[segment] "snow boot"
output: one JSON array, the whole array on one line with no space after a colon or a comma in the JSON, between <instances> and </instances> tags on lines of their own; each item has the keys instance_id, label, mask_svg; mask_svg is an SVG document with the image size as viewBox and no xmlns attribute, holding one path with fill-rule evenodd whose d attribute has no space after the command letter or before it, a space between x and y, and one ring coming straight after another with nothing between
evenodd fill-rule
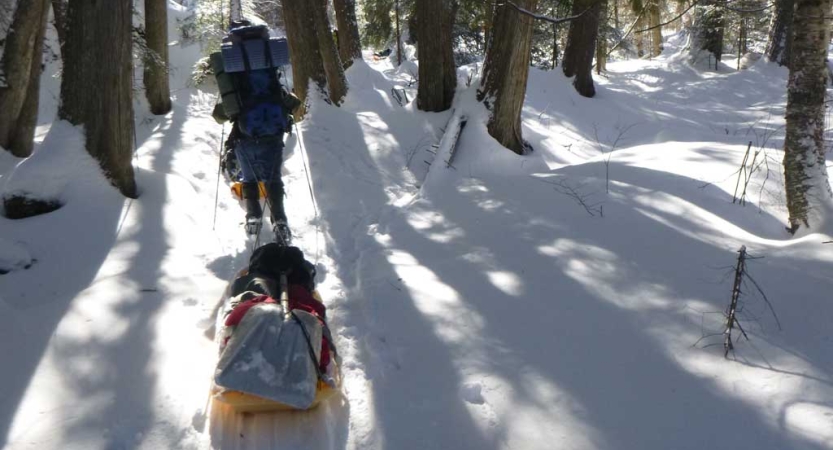
<instances>
[{"instance_id":1,"label":"snow boot","mask_svg":"<svg viewBox=\"0 0 833 450\"><path fill-rule=\"evenodd\" d=\"M280 245L287 246L291 246L291 232L286 221L279 221L273 222L272 229L275 236L275 242Z\"/></svg>"},{"instance_id":2,"label":"snow boot","mask_svg":"<svg viewBox=\"0 0 833 450\"><path fill-rule=\"evenodd\" d=\"M262 222L262 210L259 198L259 188L258 183L247 182L242 184L242 193L246 206L246 222L245 226L247 235L257 235L260 230Z\"/></svg>"}]
</instances>

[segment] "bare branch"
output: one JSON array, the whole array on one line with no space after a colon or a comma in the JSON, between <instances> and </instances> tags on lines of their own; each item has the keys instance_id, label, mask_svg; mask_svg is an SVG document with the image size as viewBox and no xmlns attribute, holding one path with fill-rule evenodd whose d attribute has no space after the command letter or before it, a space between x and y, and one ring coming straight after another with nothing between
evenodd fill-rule
<instances>
[{"instance_id":1,"label":"bare branch","mask_svg":"<svg viewBox=\"0 0 833 450\"><path fill-rule=\"evenodd\" d=\"M518 6L510 0L506 0L504 4L505 6L507 4L511 6L520 13L530 16L534 19L549 22L555 24L559 24L572 21L577 19L591 9L589 8L577 15L564 18L554 18L547 16L539 14L534 13L527 10Z\"/></svg>"},{"instance_id":2,"label":"bare branch","mask_svg":"<svg viewBox=\"0 0 833 450\"><path fill-rule=\"evenodd\" d=\"M776 323L780 331L782 328L780 322L777 316L771 303L766 296L763 291L754 279L746 272L745 275L752 283L761 295L769 307L776 321Z\"/></svg>"},{"instance_id":3,"label":"bare branch","mask_svg":"<svg viewBox=\"0 0 833 450\"><path fill-rule=\"evenodd\" d=\"M646 8L643 8L639 13L630 26L620 41L615 44L607 53L608 57L628 38L644 13Z\"/></svg>"}]
</instances>

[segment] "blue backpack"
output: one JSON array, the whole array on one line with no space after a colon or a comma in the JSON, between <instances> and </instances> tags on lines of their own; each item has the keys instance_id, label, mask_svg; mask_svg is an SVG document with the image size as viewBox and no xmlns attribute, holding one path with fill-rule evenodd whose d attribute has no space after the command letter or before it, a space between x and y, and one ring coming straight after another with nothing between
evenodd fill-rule
<instances>
[{"instance_id":1,"label":"blue backpack","mask_svg":"<svg viewBox=\"0 0 833 450\"><path fill-rule=\"evenodd\" d=\"M232 29L223 41L219 54L211 55L226 114L231 119L237 121L238 128L244 136L256 138L278 136L288 130L287 111L283 104L285 94L279 80L278 68L289 63L289 54L286 39L280 38L270 38L266 26L245 26Z\"/></svg>"}]
</instances>

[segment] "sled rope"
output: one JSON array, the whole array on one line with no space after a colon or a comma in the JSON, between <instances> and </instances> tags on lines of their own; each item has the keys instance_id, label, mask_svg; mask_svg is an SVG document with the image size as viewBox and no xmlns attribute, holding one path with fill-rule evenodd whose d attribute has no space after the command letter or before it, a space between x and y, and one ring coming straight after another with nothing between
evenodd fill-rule
<instances>
[{"instance_id":1,"label":"sled rope","mask_svg":"<svg viewBox=\"0 0 833 450\"><path fill-rule=\"evenodd\" d=\"M221 168L222 168L223 152L222 152L225 139L225 124L222 124L221 138L219 142L218 156L218 166L217 179L215 191L215 202L213 218L212 227L213 232L216 228L216 222L218 203L218 197L220 180Z\"/></svg>"},{"instance_id":2,"label":"sled rope","mask_svg":"<svg viewBox=\"0 0 833 450\"><path fill-rule=\"evenodd\" d=\"M286 272L281 272L280 277L280 287L281 291L280 298L280 303L284 311L285 320L289 319L290 315L300 327L304 336L307 346L308 352L315 368L318 379L323 379L318 358L316 356L311 342L311 338L307 329L303 322L289 306L288 289L288 280Z\"/></svg>"},{"instance_id":3,"label":"sled rope","mask_svg":"<svg viewBox=\"0 0 833 450\"><path fill-rule=\"evenodd\" d=\"M315 198L308 161L308 156L305 150L301 133L297 123L294 123L297 138L301 152L302 160L304 167L308 189L314 211L314 218L316 230L315 239L316 254L315 261L316 265L319 261L320 257L319 236L321 232L320 227L319 213L316 199Z\"/></svg>"}]
</instances>

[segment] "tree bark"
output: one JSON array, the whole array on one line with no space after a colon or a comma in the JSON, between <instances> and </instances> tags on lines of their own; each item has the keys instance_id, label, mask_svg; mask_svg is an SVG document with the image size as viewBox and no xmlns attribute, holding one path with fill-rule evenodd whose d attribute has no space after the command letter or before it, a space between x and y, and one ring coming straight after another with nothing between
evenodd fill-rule
<instances>
[{"instance_id":1,"label":"tree bark","mask_svg":"<svg viewBox=\"0 0 833 450\"><path fill-rule=\"evenodd\" d=\"M336 105L340 104L347 92L347 84L344 72L344 67L339 57L339 53L332 35L327 14L327 0L310 1L312 7L315 27L315 31L328 87L330 101Z\"/></svg>"},{"instance_id":2,"label":"tree bark","mask_svg":"<svg viewBox=\"0 0 833 450\"><path fill-rule=\"evenodd\" d=\"M53 14L54 24L59 40L59 45L63 50L66 40L66 10L67 4L66 0L51 0Z\"/></svg>"},{"instance_id":3,"label":"tree bark","mask_svg":"<svg viewBox=\"0 0 833 450\"><path fill-rule=\"evenodd\" d=\"M600 74L604 71L606 71L607 47L607 33L605 32L606 20L608 12L609 3L608 0L601 0L600 15L601 19L599 22L599 34L596 47L596 70L597 74ZM615 5L617 0L612 0Z\"/></svg>"},{"instance_id":4,"label":"tree bark","mask_svg":"<svg viewBox=\"0 0 833 450\"><path fill-rule=\"evenodd\" d=\"M156 54L148 57L144 60L143 82L151 113L155 115L163 115L168 113L172 107L170 95L168 65L169 65L168 51L167 20L167 0L145 0L145 35L148 48Z\"/></svg>"},{"instance_id":5,"label":"tree bark","mask_svg":"<svg viewBox=\"0 0 833 450\"><path fill-rule=\"evenodd\" d=\"M340 58L345 68L349 67L354 60L362 58L360 41L356 15L355 0L333 0L333 2L339 34L338 45Z\"/></svg>"},{"instance_id":6,"label":"tree bark","mask_svg":"<svg viewBox=\"0 0 833 450\"><path fill-rule=\"evenodd\" d=\"M394 11L395 17L395 31L397 59L397 65L401 65L402 61L402 41L400 25L400 17L401 13L399 0L395 0L395 7Z\"/></svg>"},{"instance_id":7,"label":"tree bark","mask_svg":"<svg viewBox=\"0 0 833 450\"><path fill-rule=\"evenodd\" d=\"M136 198L137 193L132 163L134 127L132 101L132 0L109 0L105 2L95 2L80 0L70 0L67 11L67 41L65 46L59 117L75 125L84 125L87 151L98 160L105 174L125 196Z\"/></svg>"},{"instance_id":8,"label":"tree bark","mask_svg":"<svg viewBox=\"0 0 833 450\"><path fill-rule=\"evenodd\" d=\"M488 128L490 135L502 145L519 154L524 152L524 144L520 117L526 90L530 61L530 50L534 19L518 12L510 6L502 3L496 7L493 25L492 41L488 48L482 80L482 88L478 94L478 99L484 102L491 112ZM517 0L516 5L529 11L535 11L538 0Z\"/></svg>"},{"instance_id":9,"label":"tree bark","mask_svg":"<svg viewBox=\"0 0 833 450\"><path fill-rule=\"evenodd\" d=\"M767 47L765 52L769 60L775 62L780 66L785 66L789 67L793 25L793 17L795 6L795 0L775 0L775 10L772 17L768 39Z\"/></svg>"},{"instance_id":10,"label":"tree bark","mask_svg":"<svg viewBox=\"0 0 833 450\"><path fill-rule=\"evenodd\" d=\"M303 102L307 97L310 81L317 87L322 96L326 99L327 94L326 90L327 80L315 30L315 22L312 15L311 4L306 0L282 0L282 5L293 72L294 92ZM305 107L301 106L296 112L296 119L300 119L305 113Z\"/></svg>"},{"instance_id":11,"label":"tree bark","mask_svg":"<svg viewBox=\"0 0 833 450\"><path fill-rule=\"evenodd\" d=\"M586 97L594 97L595 91L592 76L592 67L599 27L601 6L601 0L576 0L573 5L572 15L584 14L576 20L571 21L566 46L564 53L562 67L566 77L575 77L573 84L579 94Z\"/></svg>"},{"instance_id":12,"label":"tree bark","mask_svg":"<svg viewBox=\"0 0 833 450\"><path fill-rule=\"evenodd\" d=\"M662 50L662 27L658 25L661 23L661 7L660 0L650 0L649 7L649 12L650 26L654 27L651 31L651 41L652 45L651 52L651 56L655 57L660 55Z\"/></svg>"},{"instance_id":13,"label":"tree bark","mask_svg":"<svg viewBox=\"0 0 833 450\"><path fill-rule=\"evenodd\" d=\"M49 6L48 0L18 1L11 28L6 38L3 57L0 62L5 79L0 85L0 146L5 148L17 157L26 157L31 154L33 146L34 130L37 118L38 101L42 60L43 38Z\"/></svg>"},{"instance_id":14,"label":"tree bark","mask_svg":"<svg viewBox=\"0 0 833 450\"><path fill-rule=\"evenodd\" d=\"M802 225L809 228L822 220L824 211L828 209L832 198L825 162L824 131L824 105L827 75L825 59L827 52L827 30L829 23L831 0L796 0L793 24L792 58L790 62L784 153L785 183L790 231L794 232Z\"/></svg>"},{"instance_id":15,"label":"tree bark","mask_svg":"<svg viewBox=\"0 0 833 450\"><path fill-rule=\"evenodd\" d=\"M417 97L417 106L420 110L437 112L446 110L451 106L456 85L456 69L453 59L453 52L451 34L451 29L454 19L453 15L456 9L456 1L440 0L417 0L418 29L419 81Z\"/></svg>"},{"instance_id":16,"label":"tree bark","mask_svg":"<svg viewBox=\"0 0 833 450\"><path fill-rule=\"evenodd\" d=\"M490 40L492 36L493 31L496 3L497 0L485 0L485 6L486 10L485 13L484 36L484 48L487 53L490 45Z\"/></svg>"}]
</instances>

